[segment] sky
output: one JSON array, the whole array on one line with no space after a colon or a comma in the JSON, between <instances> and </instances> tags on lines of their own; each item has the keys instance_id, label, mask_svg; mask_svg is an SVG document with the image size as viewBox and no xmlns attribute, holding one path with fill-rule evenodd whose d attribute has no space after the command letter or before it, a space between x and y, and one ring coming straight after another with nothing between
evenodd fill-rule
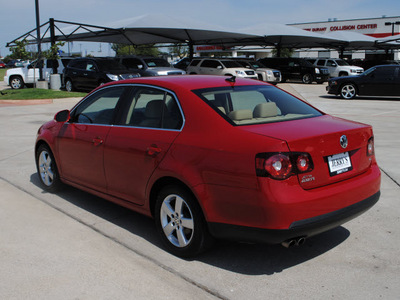
<instances>
[{"instance_id":1,"label":"sky","mask_svg":"<svg viewBox=\"0 0 400 300\"><path fill-rule=\"evenodd\" d=\"M400 0L305 0L301 1L297 0L201 0L194 1L184 0L68 0L64 1L39 0L40 20L41 24L52 18L58 20L97 25L102 25L116 21L148 14L164 14L177 17L183 17L225 28L231 31L242 28L250 27L264 23L274 23L287 24L324 21L335 18L339 20L400 16ZM5 56L10 53L6 43L11 41L36 27L35 0L14 0L10 1L2 0L0 7L1 11L0 24L0 56ZM110 47L106 44L92 43L74 43L72 51L101 51L108 51Z\"/></svg>"}]
</instances>

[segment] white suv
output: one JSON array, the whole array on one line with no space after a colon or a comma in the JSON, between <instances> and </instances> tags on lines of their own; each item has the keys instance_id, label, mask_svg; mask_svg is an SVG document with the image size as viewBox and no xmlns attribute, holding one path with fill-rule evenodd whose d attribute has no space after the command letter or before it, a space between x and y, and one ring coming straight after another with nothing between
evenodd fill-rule
<instances>
[{"instance_id":1,"label":"white suv","mask_svg":"<svg viewBox=\"0 0 400 300\"><path fill-rule=\"evenodd\" d=\"M364 72L364 69L360 67L356 66L352 66L350 65L345 61L341 59L335 58L329 58L325 59L320 58L316 59L308 59L310 62L317 66L324 67L328 68L330 75L330 77L336 77L347 76L358 75Z\"/></svg>"},{"instance_id":2,"label":"white suv","mask_svg":"<svg viewBox=\"0 0 400 300\"><path fill-rule=\"evenodd\" d=\"M13 89L21 89L26 85L28 86L33 84L38 81L39 77L39 69L36 60L30 64L23 67L8 69L4 78L4 82L8 85ZM72 58L62 58L57 60L49 59L45 59L41 61L42 65L43 79L49 80L50 76L53 72L53 65L57 70L57 74L62 74L64 68L69 62Z\"/></svg>"},{"instance_id":3,"label":"white suv","mask_svg":"<svg viewBox=\"0 0 400 300\"><path fill-rule=\"evenodd\" d=\"M195 74L214 75L231 76L235 76L245 78L258 79L255 71L253 70L242 67L238 62L228 59L210 59L193 59L189 66L188 66L186 70L187 74Z\"/></svg>"}]
</instances>

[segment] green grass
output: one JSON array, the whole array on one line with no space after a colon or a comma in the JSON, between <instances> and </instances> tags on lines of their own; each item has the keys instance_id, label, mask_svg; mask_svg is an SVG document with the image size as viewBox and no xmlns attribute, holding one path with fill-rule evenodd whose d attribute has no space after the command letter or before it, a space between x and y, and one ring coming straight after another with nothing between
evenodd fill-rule
<instances>
[{"instance_id":1,"label":"green grass","mask_svg":"<svg viewBox=\"0 0 400 300\"><path fill-rule=\"evenodd\" d=\"M79 97L83 97L88 93L68 92L64 91L50 90L31 88L26 88L19 90L14 90L10 89L2 90L0 96L0 100L19 100L42 99L51 99L62 98Z\"/></svg>"},{"instance_id":2,"label":"green grass","mask_svg":"<svg viewBox=\"0 0 400 300\"><path fill-rule=\"evenodd\" d=\"M3 81L4 80L5 72L6 74L6 69L4 68L5 69L0 69L0 81Z\"/></svg>"}]
</instances>

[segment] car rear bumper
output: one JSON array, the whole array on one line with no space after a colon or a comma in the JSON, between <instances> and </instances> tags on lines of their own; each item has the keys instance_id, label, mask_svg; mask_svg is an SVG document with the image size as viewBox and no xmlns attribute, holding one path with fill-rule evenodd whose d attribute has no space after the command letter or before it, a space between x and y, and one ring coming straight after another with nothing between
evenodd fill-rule
<instances>
[{"instance_id":1,"label":"car rear bumper","mask_svg":"<svg viewBox=\"0 0 400 300\"><path fill-rule=\"evenodd\" d=\"M291 239L302 237L307 238L334 228L362 214L374 205L379 200L380 194L380 190L377 193L361 201L354 204L332 212L306 219L293 222L288 229L267 229L250 227L227 224L210 222L208 225L210 232L215 238L226 239L249 242L256 242L272 244L278 244Z\"/></svg>"}]
</instances>

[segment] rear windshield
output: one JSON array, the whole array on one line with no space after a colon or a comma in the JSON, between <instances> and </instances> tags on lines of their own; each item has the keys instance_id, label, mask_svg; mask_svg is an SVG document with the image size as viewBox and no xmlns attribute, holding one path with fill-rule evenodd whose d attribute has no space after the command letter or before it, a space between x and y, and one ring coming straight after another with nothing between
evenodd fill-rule
<instances>
[{"instance_id":1,"label":"rear windshield","mask_svg":"<svg viewBox=\"0 0 400 300\"><path fill-rule=\"evenodd\" d=\"M246 86L214 88L196 90L192 91L201 98L229 122L234 125L245 125L277 122L321 116L322 113L300 100L273 86L258 85L256 86Z\"/></svg>"}]
</instances>

